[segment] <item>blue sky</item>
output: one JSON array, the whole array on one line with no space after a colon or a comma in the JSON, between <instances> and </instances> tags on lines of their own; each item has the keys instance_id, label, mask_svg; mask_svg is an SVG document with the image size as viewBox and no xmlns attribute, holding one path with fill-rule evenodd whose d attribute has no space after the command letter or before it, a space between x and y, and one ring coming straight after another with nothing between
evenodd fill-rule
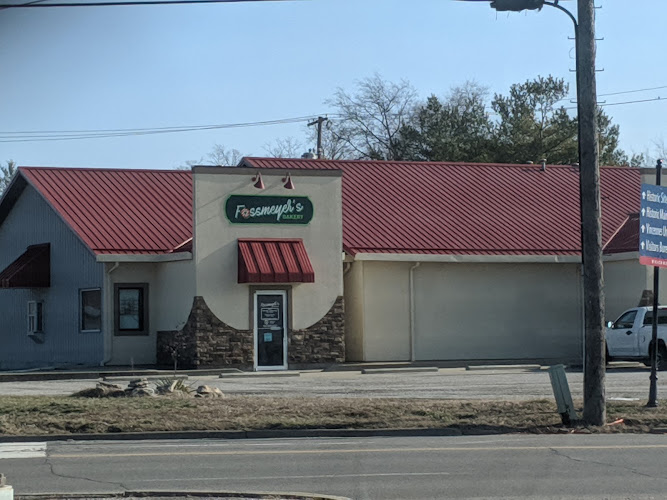
<instances>
[{"instance_id":1,"label":"blue sky","mask_svg":"<svg viewBox=\"0 0 667 500\"><path fill-rule=\"evenodd\" d=\"M352 90L355 80L378 73L388 80L408 79L422 97L445 94L449 88L472 78L495 92L506 93L511 84L550 74L567 79L574 95L572 23L565 15L551 8L520 14L495 13L486 2L460 2L452 0L302 0L296 1L174 6L27 9L0 9L0 132L139 128L250 122L322 114L333 110L323 103L339 87ZM154 168L173 168L206 155L216 143L248 154L265 155L265 145L279 138L294 137L305 141L305 124L118 138L44 142L0 142L0 162L11 158L24 165ZM664 33L667 5L666 0L599 0L597 35L605 39L598 44L598 94L667 86L667 42ZM662 97L663 101L608 107L607 111L621 128L622 147L630 152L643 152L655 141L667 140L667 87L659 90L602 97L608 103ZM575 1L564 1L563 5L576 11Z\"/></svg>"}]
</instances>

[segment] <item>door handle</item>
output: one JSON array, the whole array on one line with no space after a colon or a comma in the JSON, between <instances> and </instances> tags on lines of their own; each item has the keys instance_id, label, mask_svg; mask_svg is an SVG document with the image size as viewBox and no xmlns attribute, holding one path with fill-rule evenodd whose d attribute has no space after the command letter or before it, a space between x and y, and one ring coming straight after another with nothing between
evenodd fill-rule
<instances>
[{"instance_id":1,"label":"door handle","mask_svg":"<svg viewBox=\"0 0 667 500\"><path fill-rule=\"evenodd\" d=\"M626 335L630 335L634 332L632 330L628 330L627 332L626 330Z\"/></svg>"}]
</instances>

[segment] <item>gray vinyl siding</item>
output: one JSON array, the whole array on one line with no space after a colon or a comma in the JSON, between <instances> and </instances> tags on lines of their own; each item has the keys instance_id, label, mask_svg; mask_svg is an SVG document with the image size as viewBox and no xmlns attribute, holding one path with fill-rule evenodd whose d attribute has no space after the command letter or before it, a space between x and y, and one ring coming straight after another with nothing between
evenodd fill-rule
<instances>
[{"instance_id":1,"label":"gray vinyl siding","mask_svg":"<svg viewBox=\"0 0 667 500\"><path fill-rule=\"evenodd\" d=\"M30 244L51 243L51 287L43 289L0 289L0 370L55 366L84 365L90 366L99 364L103 360L104 352L103 333L79 333L79 290L85 288L103 288L103 265L96 262L93 254L76 236L34 188L28 185L0 227L0 271L23 253ZM27 303L31 300L42 300L44 309L44 344L37 343L27 336Z\"/></svg>"}]
</instances>

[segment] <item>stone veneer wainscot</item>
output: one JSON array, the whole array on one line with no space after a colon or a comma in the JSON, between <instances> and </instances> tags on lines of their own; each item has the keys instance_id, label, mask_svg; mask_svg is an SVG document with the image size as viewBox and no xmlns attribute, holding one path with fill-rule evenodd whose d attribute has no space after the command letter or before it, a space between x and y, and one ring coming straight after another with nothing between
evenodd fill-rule
<instances>
[{"instance_id":1,"label":"stone veneer wainscot","mask_svg":"<svg viewBox=\"0 0 667 500\"><path fill-rule=\"evenodd\" d=\"M252 330L238 330L224 323L211 312L203 297L196 296L188 319L182 330L158 332L157 343L157 365L165 367L173 367L175 355L178 369L217 368L229 367L249 370L253 370L253 359L254 339ZM323 365L345 362L344 332L345 328L343 297L338 297L329 311L320 321L305 329L288 331L288 361L290 368L294 365Z\"/></svg>"}]
</instances>

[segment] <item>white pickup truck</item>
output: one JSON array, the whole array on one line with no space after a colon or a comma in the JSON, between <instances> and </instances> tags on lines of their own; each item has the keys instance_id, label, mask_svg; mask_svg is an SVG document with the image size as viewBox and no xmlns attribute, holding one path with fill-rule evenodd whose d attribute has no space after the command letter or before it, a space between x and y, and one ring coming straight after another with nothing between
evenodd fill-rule
<instances>
[{"instance_id":1,"label":"white pickup truck","mask_svg":"<svg viewBox=\"0 0 667 500\"><path fill-rule=\"evenodd\" d=\"M653 349L652 340L653 307L637 307L625 311L616 321L607 323L606 336L606 351L607 361L622 360L639 360L650 366ZM658 311L658 369L663 370L667 369L667 307L659 306Z\"/></svg>"}]
</instances>

